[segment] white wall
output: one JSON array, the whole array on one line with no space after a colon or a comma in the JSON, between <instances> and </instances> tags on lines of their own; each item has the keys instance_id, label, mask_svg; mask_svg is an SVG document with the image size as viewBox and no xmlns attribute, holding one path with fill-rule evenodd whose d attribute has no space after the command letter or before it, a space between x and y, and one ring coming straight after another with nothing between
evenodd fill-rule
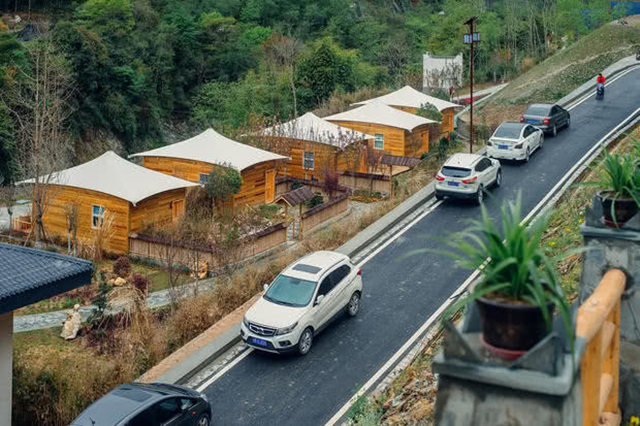
<instances>
[{"instance_id":1,"label":"white wall","mask_svg":"<svg viewBox=\"0 0 640 426\"><path fill-rule=\"evenodd\" d=\"M447 90L452 85L457 88L462 86L463 62L463 57L461 53L456 56L435 56L428 52L423 55L423 85L426 90L436 88L441 88ZM428 78L430 74L442 75L443 77L439 79L440 81L439 87L430 87L430 84L433 79Z\"/></svg>"},{"instance_id":2,"label":"white wall","mask_svg":"<svg viewBox=\"0 0 640 426\"><path fill-rule=\"evenodd\" d=\"M5 314L0 314L0 425L11 425L12 393L12 378L13 325L13 311Z\"/></svg>"}]
</instances>

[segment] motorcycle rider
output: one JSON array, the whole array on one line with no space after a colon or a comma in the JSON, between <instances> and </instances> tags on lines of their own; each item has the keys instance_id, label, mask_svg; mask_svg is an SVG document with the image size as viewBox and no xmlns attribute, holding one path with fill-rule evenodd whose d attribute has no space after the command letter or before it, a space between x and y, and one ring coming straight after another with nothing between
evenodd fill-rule
<instances>
[{"instance_id":1,"label":"motorcycle rider","mask_svg":"<svg viewBox=\"0 0 640 426\"><path fill-rule=\"evenodd\" d=\"M597 77L597 88L601 88L602 92L603 97L604 96L604 92L605 86L604 87L605 81L605 77L601 74L603 73L599 73Z\"/></svg>"}]
</instances>

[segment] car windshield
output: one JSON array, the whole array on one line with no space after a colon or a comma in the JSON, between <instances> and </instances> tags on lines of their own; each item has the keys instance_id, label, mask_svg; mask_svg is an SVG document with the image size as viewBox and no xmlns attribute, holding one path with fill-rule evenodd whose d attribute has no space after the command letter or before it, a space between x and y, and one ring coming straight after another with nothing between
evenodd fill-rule
<instances>
[{"instance_id":1,"label":"car windshield","mask_svg":"<svg viewBox=\"0 0 640 426\"><path fill-rule=\"evenodd\" d=\"M522 128L522 124L518 123L503 123L496 131L493 136L497 138L511 139L515 139L515 140L519 139Z\"/></svg>"},{"instance_id":2,"label":"car windshield","mask_svg":"<svg viewBox=\"0 0 640 426\"><path fill-rule=\"evenodd\" d=\"M279 275L269 287L264 296L265 299L274 303L289 306L300 307L308 305L313 295L317 283L283 275Z\"/></svg>"},{"instance_id":3,"label":"car windshield","mask_svg":"<svg viewBox=\"0 0 640 426\"><path fill-rule=\"evenodd\" d=\"M550 107L546 106L531 106L526 110L525 115L534 116L547 116L549 115Z\"/></svg>"},{"instance_id":4,"label":"car windshield","mask_svg":"<svg viewBox=\"0 0 640 426\"><path fill-rule=\"evenodd\" d=\"M444 166L441 171L442 175L449 177L457 177L457 178L470 176L469 175L471 174L471 170L466 168L456 167Z\"/></svg>"}]
</instances>

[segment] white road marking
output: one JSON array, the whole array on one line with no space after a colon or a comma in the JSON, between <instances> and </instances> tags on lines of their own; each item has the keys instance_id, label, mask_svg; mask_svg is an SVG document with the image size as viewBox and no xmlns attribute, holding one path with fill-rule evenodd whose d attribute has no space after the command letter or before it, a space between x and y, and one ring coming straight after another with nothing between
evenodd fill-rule
<instances>
[{"instance_id":1,"label":"white road marking","mask_svg":"<svg viewBox=\"0 0 640 426\"><path fill-rule=\"evenodd\" d=\"M372 387L389 369L422 335L455 300L479 275L482 267L474 271L469 277L447 300L444 304L440 306L436 312L430 316L427 320L409 339L371 378L324 426L332 426L344 416L354 403ZM594 145L560 180L523 220L521 224L527 223L536 212L543 208L550 197L554 195L557 189L567 181L575 170L579 167L598 149L603 148L603 142L629 121L627 120L640 112L640 107Z\"/></svg>"},{"instance_id":2,"label":"white road marking","mask_svg":"<svg viewBox=\"0 0 640 426\"><path fill-rule=\"evenodd\" d=\"M202 384L196 389L198 392L202 392L216 381L237 364L255 350L253 348L249 348L243 353L235 359L213 376Z\"/></svg>"}]
</instances>

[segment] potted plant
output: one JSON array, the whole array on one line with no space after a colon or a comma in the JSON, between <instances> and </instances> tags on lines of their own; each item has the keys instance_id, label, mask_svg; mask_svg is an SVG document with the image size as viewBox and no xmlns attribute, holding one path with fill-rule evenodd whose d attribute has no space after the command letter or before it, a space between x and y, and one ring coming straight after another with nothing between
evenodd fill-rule
<instances>
[{"instance_id":1,"label":"potted plant","mask_svg":"<svg viewBox=\"0 0 640 426\"><path fill-rule=\"evenodd\" d=\"M456 259L458 266L473 270L481 268L482 272L480 280L467 295L449 308L449 313L454 312L472 301L476 303L480 314L482 343L497 355L505 359L516 359L534 346L551 331L554 308L558 309L563 318L568 336L573 337L570 310L554 270L554 263L539 246L548 222L548 215L542 217L528 227L522 224L522 212L521 197L519 193L517 199L502 206L502 232L489 215L483 204L480 219L471 221L470 227L444 242L455 251L437 251Z\"/></svg>"},{"instance_id":2,"label":"potted plant","mask_svg":"<svg viewBox=\"0 0 640 426\"><path fill-rule=\"evenodd\" d=\"M602 204L603 210L603 220L605 225L610 227L619 228L638 213L640 184L640 170L637 166L637 158L631 154L624 155L612 154L605 150L605 159L603 165L605 173L604 178L599 181L584 182L580 185L592 185L601 189L596 196Z\"/></svg>"}]
</instances>

